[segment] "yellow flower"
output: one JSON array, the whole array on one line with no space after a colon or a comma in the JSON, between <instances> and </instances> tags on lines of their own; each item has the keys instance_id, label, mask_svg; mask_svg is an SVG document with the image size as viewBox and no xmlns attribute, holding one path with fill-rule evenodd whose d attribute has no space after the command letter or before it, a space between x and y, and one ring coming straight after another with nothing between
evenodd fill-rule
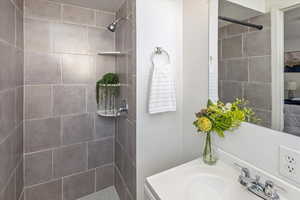
<instances>
[{"instance_id":1,"label":"yellow flower","mask_svg":"<svg viewBox=\"0 0 300 200\"><path fill-rule=\"evenodd\" d=\"M197 124L198 128L202 131L205 132L209 132L211 130L212 126L212 124L210 120L206 117L200 117L199 119L198 117Z\"/></svg>"}]
</instances>

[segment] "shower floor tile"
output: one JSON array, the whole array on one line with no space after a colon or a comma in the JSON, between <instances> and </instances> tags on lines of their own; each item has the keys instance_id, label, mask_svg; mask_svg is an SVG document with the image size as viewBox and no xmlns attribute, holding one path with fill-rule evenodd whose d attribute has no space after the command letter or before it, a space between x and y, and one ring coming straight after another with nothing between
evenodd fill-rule
<instances>
[{"instance_id":1,"label":"shower floor tile","mask_svg":"<svg viewBox=\"0 0 300 200\"><path fill-rule=\"evenodd\" d=\"M118 195L114 186L110 186L112 187L109 187L105 189L100 191L87 196L83 197L77 200L120 200Z\"/></svg>"}]
</instances>

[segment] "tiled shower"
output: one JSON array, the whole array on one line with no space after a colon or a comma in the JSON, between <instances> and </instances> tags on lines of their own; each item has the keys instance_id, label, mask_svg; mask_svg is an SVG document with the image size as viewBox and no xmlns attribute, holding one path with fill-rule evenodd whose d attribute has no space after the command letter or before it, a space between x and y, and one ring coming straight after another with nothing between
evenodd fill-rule
<instances>
[{"instance_id":1,"label":"tiled shower","mask_svg":"<svg viewBox=\"0 0 300 200\"><path fill-rule=\"evenodd\" d=\"M114 185L121 200L136 200L136 171L135 92L135 15L135 5L134 0L126 0L117 12L114 12L75 5L55 0L0 0L0 9L0 116L1 120L0 127L0 199L7 200L74 200L105 189ZM97 115L96 95L95 82L108 72L115 72L120 76L121 90L119 100L127 100L129 109L128 114L117 118L105 118ZM108 31L105 27L120 16L127 18L120 25L115 33ZM99 56L98 52L114 52L121 51L123 56Z\"/></svg>"},{"instance_id":2,"label":"tiled shower","mask_svg":"<svg viewBox=\"0 0 300 200\"><path fill-rule=\"evenodd\" d=\"M271 127L271 111L272 109L271 94L271 17L269 13L248 19L249 22L256 24L264 24L264 29L260 31L255 29L241 26L234 24L230 24L219 28L219 93L220 99L226 102L232 101L236 98L244 98L250 101L253 109L261 120L261 125L267 127Z\"/></svg>"}]
</instances>

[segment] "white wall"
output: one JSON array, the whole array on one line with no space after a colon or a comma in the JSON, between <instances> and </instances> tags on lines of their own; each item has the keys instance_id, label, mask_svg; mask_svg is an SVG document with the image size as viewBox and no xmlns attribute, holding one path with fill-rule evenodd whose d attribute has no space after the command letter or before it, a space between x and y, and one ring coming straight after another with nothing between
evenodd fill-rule
<instances>
[{"instance_id":1,"label":"white wall","mask_svg":"<svg viewBox=\"0 0 300 200\"><path fill-rule=\"evenodd\" d=\"M207 104L208 92L208 31L204 31L208 29L208 0L137 0L137 147L138 199L143 200L143 187L144 179L149 176L193 159L199 157L202 149L202 142L201 136L196 134L195 129L192 124L195 112ZM151 67L150 56L156 46L161 46L170 53L173 65L177 72L177 97L178 109L176 112L157 115L148 115L147 110L148 86Z\"/></svg>"},{"instance_id":2,"label":"white wall","mask_svg":"<svg viewBox=\"0 0 300 200\"><path fill-rule=\"evenodd\" d=\"M208 97L208 59L209 55L208 48L209 45L208 36L209 21L208 16L209 9L207 0L184 0L183 9L183 133L184 155L183 159L186 161L199 157L202 147L202 140L201 136L197 135L192 123L195 119L195 113L205 106L206 106Z\"/></svg>"},{"instance_id":3,"label":"white wall","mask_svg":"<svg viewBox=\"0 0 300 200\"><path fill-rule=\"evenodd\" d=\"M227 1L238 4L245 7L255 10L265 13L264 12L268 11L267 10L267 5L266 0L227 0Z\"/></svg>"},{"instance_id":4,"label":"white wall","mask_svg":"<svg viewBox=\"0 0 300 200\"><path fill-rule=\"evenodd\" d=\"M283 8L289 7L300 3L300 0L266 0L267 4L267 8L269 11L272 7Z\"/></svg>"},{"instance_id":5,"label":"white wall","mask_svg":"<svg viewBox=\"0 0 300 200\"><path fill-rule=\"evenodd\" d=\"M300 185L298 185L294 182L287 179L279 174L279 146L283 145L292 149L300 150L300 137L298 137L269 129L246 123L243 126L233 133L227 133L225 139L221 139L215 136L217 144L221 149L238 157L241 159L246 161L257 167L262 169L273 175L283 179L292 184L300 188Z\"/></svg>"},{"instance_id":6,"label":"white wall","mask_svg":"<svg viewBox=\"0 0 300 200\"><path fill-rule=\"evenodd\" d=\"M145 178L156 173L177 165L181 163L182 157L182 95L183 97L182 88L182 0L136 0L137 38L137 125L137 189L138 187L137 200L143 200L143 187ZM177 94L177 111L173 112L155 115L149 115L147 111L148 93L149 82L151 75L151 71L152 67L150 57L156 46L162 47L169 52L174 69L176 72Z\"/></svg>"}]
</instances>

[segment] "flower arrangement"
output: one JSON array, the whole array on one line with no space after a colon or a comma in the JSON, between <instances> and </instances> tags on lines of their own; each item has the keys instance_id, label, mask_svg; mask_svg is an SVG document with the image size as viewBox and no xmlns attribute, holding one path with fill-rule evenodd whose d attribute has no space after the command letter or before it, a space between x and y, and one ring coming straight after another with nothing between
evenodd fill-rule
<instances>
[{"instance_id":1,"label":"flower arrangement","mask_svg":"<svg viewBox=\"0 0 300 200\"><path fill-rule=\"evenodd\" d=\"M210 100L208 100L207 108L202 110L198 113L196 113L197 120L193 123L196 127L199 132L205 132L203 133L211 132L215 132L221 137L225 137L224 131L232 131L240 126L241 122L256 122L260 121L255 117L255 114L252 109L247 107L248 102L243 99L236 99L234 102L225 104L219 100L217 103L214 103Z\"/></svg>"},{"instance_id":2,"label":"flower arrangement","mask_svg":"<svg viewBox=\"0 0 300 200\"><path fill-rule=\"evenodd\" d=\"M232 131L236 129L240 126L242 122L249 122L256 123L260 120L255 116L255 112L251 108L247 107L248 101L241 99L236 99L234 102L225 104L219 100L216 104L209 100L208 99L207 108L201 110L200 112L196 113L196 119L193 123L196 128L198 132L206 133L207 135L205 143L205 146L203 154L203 159L205 163L210 164L215 164L217 160L214 156L212 151L211 136L211 132L217 133L220 137L225 138L225 131Z\"/></svg>"}]
</instances>

